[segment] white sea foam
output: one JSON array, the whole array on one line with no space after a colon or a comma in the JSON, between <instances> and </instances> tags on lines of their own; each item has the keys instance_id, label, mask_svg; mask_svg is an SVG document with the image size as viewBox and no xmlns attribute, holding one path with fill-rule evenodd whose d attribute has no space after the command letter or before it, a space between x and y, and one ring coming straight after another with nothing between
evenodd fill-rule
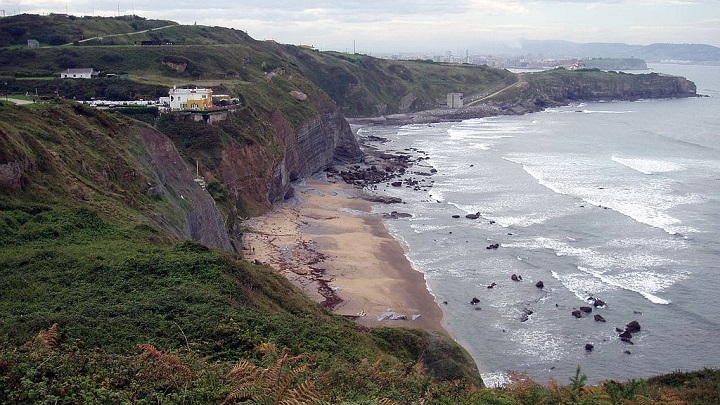
<instances>
[{"instance_id":1,"label":"white sea foam","mask_svg":"<svg viewBox=\"0 0 720 405\"><path fill-rule=\"evenodd\" d=\"M531 213L530 215L524 216L488 216L488 219L495 221L496 223L505 228L510 227L528 227L534 225L543 223L549 219L549 217L540 213Z\"/></svg>"},{"instance_id":2,"label":"white sea foam","mask_svg":"<svg viewBox=\"0 0 720 405\"><path fill-rule=\"evenodd\" d=\"M585 301L590 296L597 295L604 292L616 290L618 287L604 283L600 280L580 273L573 273L561 275L555 271L551 271L551 275L560 282L581 301Z\"/></svg>"},{"instance_id":3,"label":"white sea foam","mask_svg":"<svg viewBox=\"0 0 720 405\"><path fill-rule=\"evenodd\" d=\"M508 339L516 343L516 349L513 354L520 355L529 362L537 364L558 361L564 357L565 349L563 342L557 335L557 331L551 331L546 325L535 325L530 329L518 329L509 333Z\"/></svg>"},{"instance_id":4,"label":"white sea foam","mask_svg":"<svg viewBox=\"0 0 720 405\"><path fill-rule=\"evenodd\" d=\"M662 256L643 250L620 251L614 250L609 253L604 253L592 248L584 247L578 247L564 241L543 237L538 237L532 240L521 240L512 242L505 244L509 247L519 248L529 250L548 249L554 251L556 256L560 257L567 256L576 258L579 264L598 269L607 269L618 268L634 270L642 270L652 267L668 266L677 264L674 260L666 256Z\"/></svg>"},{"instance_id":5,"label":"white sea foam","mask_svg":"<svg viewBox=\"0 0 720 405\"><path fill-rule=\"evenodd\" d=\"M655 173L660 173L681 171L686 169L685 167L677 163L673 162L656 160L635 158L621 158L613 155L612 160L618 163L644 174L651 175Z\"/></svg>"},{"instance_id":6,"label":"white sea foam","mask_svg":"<svg viewBox=\"0 0 720 405\"><path fill-rule=\"evenodd\" d=\"M501 372L491 372L489 373L482 373L481 377L485 386L489 388L501 388L506 386L512 382L511 378L507 373Z\"/></svg>"},{"instance_id":7,"label":"white sea foam","mask_svg":"<svg viewBox=\"0 0 720 405\"><path fill-rule=\"evenodd\" d=\"M665 305L670 304L670 301L663 299L653 293L659 292L675 283L678 277L685 277L679 274L674 277L665 276L654 272L645 272L627 273L619 275L606 275L599 271L578 266L578 269L597 278L602 282L620 289L636 292L653 303Z\"/></svg>"},{"instance_id":8,"label":"white sea foam","mask_svg":"<svg viewBox=\"0 0 720 405\"><path fill-rule=\"evenodd\" d=\"M696 229L681 225L681 220L668 214L669 210L680 205L697 203L704 200L699 196L694 194L679 195L673 192L670 179L656 178L650 181L621 176L611 171L612 169L598 159L578 154L548 155L539 154L514 154L502 158L508 161L519 165L540 184L559 194L573 196L593 205L606 207L647 225L662 229L671 234L698 232Z\"/></svg>"}]
</instances>

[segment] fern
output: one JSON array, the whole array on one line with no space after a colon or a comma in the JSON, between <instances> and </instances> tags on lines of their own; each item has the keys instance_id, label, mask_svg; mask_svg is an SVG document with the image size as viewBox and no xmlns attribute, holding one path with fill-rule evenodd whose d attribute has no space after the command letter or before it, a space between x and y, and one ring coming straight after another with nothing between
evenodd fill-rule
<instances>
[{"instance_id":1,"label":"fern","mask_svg":"<svg viewBox=\"0 0 720 405\"><path fill-rule=\"evenodd\" d=\"M581 375L581 368L579 364L577 367L575 376L569 378L572 384L571 387L574 391L578 392L582 390L585 385L587 381L588 377L587 375L583 373Z\"/></svg>"},{"instance_id":2,"label":"fern","mask_svg":"<svg viewBox=\"0 0 720 405\"><path fill-rule=\"evenodd\" d=\"M191 369L176 355L159 351L152 344L144 344L137 347L141 352L139 359L142 366L138 376L155 384L156 388L162 388L165 392L176 391L186 391L193 379L193 374Z\"/></svg>"},{"instance_id":3,"label":"fern","mask_svg":"<svg viewBox=\"0 0 720 405\"><path fill-rule=\"evenodd\" d=\"M265 358L274 357L274 361L268 368L261 368L247 360L243 360L234 366L228 375L234 387L223 403L233 403L249 401L258 404L289 405L302 404L324 404L322 397L314 382L306 378L311 365L306 362L308 355L291 356L287 348L283 349L281 356L274 344L270 343L263 343L255 349L265 354Z\"/></svg>"},{"instance_id":4,"label":"fern","mask_svg":"<svg viewBox=\"0 0 720 405\"><path fill-rule=\"evenodd\" d=\"M36 339L44 346L50 349L54 350L58 348L59 342L58 324L54 323L47 331L43 331L39 332Z\"/></svg>"}]
</instances>

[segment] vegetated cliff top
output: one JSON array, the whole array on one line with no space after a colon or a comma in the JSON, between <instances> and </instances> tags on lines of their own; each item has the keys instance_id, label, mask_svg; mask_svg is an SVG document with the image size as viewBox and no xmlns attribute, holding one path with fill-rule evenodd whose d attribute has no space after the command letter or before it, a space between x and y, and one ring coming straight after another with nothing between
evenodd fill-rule
<instances>
[{"instance_id":1,"label":"vegetated cliff top","mask_svg":"<svg viewBox=\"0 0 720 405\"><path fill-rule=\"evenodd\" d=\"M20 14L0 19L0 46L9 46L14 45L27 46L27 40L34 39L40 42L41 46L57 46L100 36L114 35L154 29L179 24L173 21L161 20L150 20L137 16L132 15L116 17L96 17L88 16L82 17L70 16L62 14L52 14L45 16L30 14Z\"/></svg>"}]
</instances>

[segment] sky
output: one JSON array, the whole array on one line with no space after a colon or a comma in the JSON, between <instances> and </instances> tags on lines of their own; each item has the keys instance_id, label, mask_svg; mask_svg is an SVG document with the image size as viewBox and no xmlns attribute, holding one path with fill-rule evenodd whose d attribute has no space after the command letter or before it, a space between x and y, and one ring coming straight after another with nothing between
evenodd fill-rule
<instances>
[{"instance_id":1,"label":"sky","mask_svg":"<svg viewBox=\"0 0 720 405\"><path fill-rule=\"evenodd\" d=\"M321 50L354 51L365 53L444 53L448 51L479 53L490 43L500 43L506 46L517 46L522 39L545 40L566 40L576 42L619 42L641 45L656 43L698 43L720 46L720 0L359 0L216 0L205 2L178 0L115 1L97 0L0 0L0 14L11 15L19 13L67 13L75 15L111 16L133 14L152 19L166 19L188 24L230 27L242 30L259 40L272 39L282 43L313 45Z\"/></svg>"}]
</instances>

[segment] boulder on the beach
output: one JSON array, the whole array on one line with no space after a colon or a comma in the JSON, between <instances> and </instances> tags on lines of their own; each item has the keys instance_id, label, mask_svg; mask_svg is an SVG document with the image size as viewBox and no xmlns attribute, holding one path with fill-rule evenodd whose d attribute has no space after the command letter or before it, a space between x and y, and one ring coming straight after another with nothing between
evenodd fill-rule
<instances>
[{"instance_id":1,"label":"boulder on the beach","mask_svg":"<svg viewBox=\"0 0 720 405\"><path fill-rule=\"evenodd\" d=\"M586 344L585 345L585 350L589 352L593 350L594 349L594 345L593 345L589 343L588 343Z\"/></svg>"},{"instance_id":2,"label":"boulder on the beach","mask_svg":"<svg viewBox=\"0 0 720 405\"><path fill-rule=\"evenodd\" d=\"M595 315L594 316L594 320L597 322L606 322L606 321L601 315L597 314Z\"/></svg>"},{"instance_id":3,"label":"boulder on the beach","mask_svg":"<svg viewBox=\"0 0 720 405\"><path fill-rule=\"evenodd\" d=\"M522 280L521 276L519 276L516 274L512 274L511 276L511 280L516 282Z\"/></svg>"},{"instance_id":4,"label":"boulder on the beach","mask_svg":"<svg viewBox=\"0 0 720 405\"><path fill-rule=\"evenodd\" d=\"M592 311L592 307L585 306L581 306L579 309L583 312L587 313L591 313Z\"/></svg>"},{"instance_id":5,"label":"boulder on the beach","mask_svg":"<svg viewBox=\"0 0 720 405\"><path fill-rule=\"evenodd\" d=\"M491 289L495 287L496 286L498 285L494 282L487 286L488 289Z\"/></svg>"},{"instance_id":6,"label":"boulder on the beach","mask_svg":"<svg viewBox=\"0 0 720 405\"><path fill-rule=\"evenodd\" d=\"M478 219L480 216L480 212L473 214L467 214L465 217L468 219Z\"/></svg>"},{"instance_id":7,"label":"boulder on the beach","mask_svg":"<svg viewBox=\"0 0 720 405\"><path fill-rule=\"evenodd\" d=\"M473 297L471 301L470 300L471 305L475 305L479 303L480 301L477 297Z\"/></svg>"},{"instance_id":8,"label":"boulder on the beach","mask_svg":"<svg viewBox=\"0 0 720 405\"><path fill-rule=\"evenodd\" d=\"M495 243L486 247L486 249L490 250L494 250L499 248L500 244L499 243Z\"/></svg>"},{"instance_id":9,"label":"boulder on the beach","mask_svg":"<svg viewBox=\"0 0 720 405\"><path fill-rule=\"evenodd\" d=\"M541 289L544 288L544 284L543 281L538 281L535 285L536 287Z\"/></svg>"},{"instance_id":10,"label":"boulder on the beach","mask_svg":"<svg viewBox=\"0 0 720 405\"><path fill-rule=\"evenodd\" d=\"M639 325L638 321L632 321L626 325L626 331L628 331L632 333L640 332L641 328L640 323Z\"/></svg>"},{"instance_id":11,"label":"boulder on the beach","mask_svg":"<svg viewBox=\"0 0 720 405\"><path fill-rule=\"evenodd\" d=\"M400 187L402 186L402 182L400 181L396 181L391 183L391 185L394 187Z\"/></svg>"},{"instance_id":12,"label":"boulder on the beach","mask_svg":"<svg viewBox=\"0 0 720 405\"><path fill-rule=\"evenodd\" d=\"M454 219L460 218L460 215L454 214L456 215L452 215L452 218L456 218Z\"/></svg>"},{"instance_id":13,"label":"boulder on the beach","mask_svg":"<svg viewBox=\"0 0 720 405\"><path fill-rule=\"evenodd\" d=\"M578 310L575 310L570 313L576 318L582 318L582 312Z\"/></svg>"}]
</instances>

